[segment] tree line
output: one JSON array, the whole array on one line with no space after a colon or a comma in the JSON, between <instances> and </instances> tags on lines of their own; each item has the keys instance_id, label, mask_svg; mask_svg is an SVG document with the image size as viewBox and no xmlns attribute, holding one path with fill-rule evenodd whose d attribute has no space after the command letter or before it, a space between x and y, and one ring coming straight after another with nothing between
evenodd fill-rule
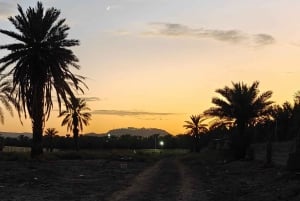
<instances>
[{"instance_id":1,"label":"tree line","mask_svg":"<svg viewBox=\"0 0 300 201\"><path fill-rule=\"evenodd\" d=\"M83 149L96 150L123 149L132 149L130 150L139 149L190 149L192 141L189 135L185 134L175 136L171 135L160 136L156 134L152 135L148 137L135 136L127 134L129 135L115 136L102 136L100 137L96 136L78 135L78 149L85 150ZM43 137L43 146L45 151L50 152L57 150L74 150L74 139L69 135L65 136L61 136L56 134L52 135L45 134ZM32 143L32 139L23 135L21 135L16 138L9 137L3 138L5 146L30 147ZM164 143L162 146L160 143L162 140Z\"/></svg>"},{"instance_id":2,"label":"tree line","mask_svg":"<svg viewBox=\"0 0 300 201\"><path fill-rule=\"evenodd\" d=\"M36 7L30 7L25 11L18 4L18 15L7 18L17 31L0 29L0 33L12 38L15 42L0 46L0 50L5 50L9 53L0 59L0 101L11 114L15 107L19 117L30 118L32 123L31 156L37 159L43 152L43 143L52 140L53 147L67 146L68 137L60 137L55 134L55 130L46 130L46 136L43 136L45 124L53 108L53 97L55 96L59 107L60 117L64 117L62 123L68 130L73 132L74 146L77 151L84 144L93 144L93 138L79 135L79 131L83 129L83 125L87 125L92 116L88 111L89 109L83 99L78 98L75 94L83 94L84 90L88 88L84 82L85 78L72 72L71 68L79 71L78 59L70 48L79 45L79 41L74 39L68 39L68 32L70 28L66 23L66 19L59 19L60 11L55 8L44 9L42 2L37 2ZM187 144L194 151L199 151L201 147L208 144L210 138L229 139L231 148L235 151L236 158L244 158L251 142L279 140L289 140L299 136L300 108L300 93L296 94L294 103L287 102L282 105L277 105L271 100L272 92L268 91L260 93L259 88L259 82L255 81L249 86L242 82L232 83L231 87L226 86L215 91L220 96L212 98L212 102L215 106L205 111L200 115L192 115L189 121L186 121L184 126L187 130L187 135L162 137L166 139L166 147L180 147ZM107 144L105 137L95 140L97 146L104 147L109 145L119 147L139 147L142 143L142 147L150 147L150 140L132 136L125 136L117 139L112 138ZM4 119L3 112L0 107L0 120L3 124Z\"/></svg>"},{"instance_id":3,"label":"tree line","mask_svg":"<svg viewBox=\"0 0 300 201\"><path fill-rule=\"evenodd\" d=\"M230 143L230 147L234 152L236 158L245 158L248 149L251 143L262 142L268 142L269 152L271 151L271 145L272 141L282 141L300 139L300 91L295 93L294 99L294 103L286 102L281 105L276 104L270 100L272 95L272 91L268 91L260 93L259 88L259 82L255 81L250 85L240 82L236 83L232 82L232 87L226 86L215 91L219 95L211 99L214 106L204 111L203 114L190 116L191 121L186 121L184 127L188 129L188 133L190 133L194 140L193 151L199 151L200 146L198 145L201 141L201 137L209 134L214 139L225 139ZM299 148L300 144L298 142L297 147Z\"/></svg>"}]
</instances>

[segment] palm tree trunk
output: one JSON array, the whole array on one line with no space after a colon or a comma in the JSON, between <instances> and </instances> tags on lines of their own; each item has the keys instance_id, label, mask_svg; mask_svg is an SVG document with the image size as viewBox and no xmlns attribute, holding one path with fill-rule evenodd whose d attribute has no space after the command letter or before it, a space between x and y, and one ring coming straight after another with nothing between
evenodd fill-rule
<instances>
[{"instance_id":1,"label":"palm tree trunk","mask_svg":"<svg viewBox=\"0 0 300 201\"><path fill-rule=\"evenodd\" d=\"M247 139L245 133L245 129L246 127L244 123L239 123L238 126L238 133L235 139L235 143L234 141L235 147L235 157L238 159L244 159L246 155L246 151L248 146L247 145Z\"/></svg>"},{"instance_id":2,"label":"palm tree trunk","mask_svg":"<svg viewBox=\"0 0 300 201\"><path fill-rule=\"evenodd\" d=\"M79 130L77 127L73 129L73 135L75 146L75 150L78 151L79 151L79 147L78 138L79 134Z\"/></svg>"},{"instance_id":3,"label":"palm tree trunk","mask_svg":"<svg viewBox=\"0 0 300 201\"><path fill-rule=\"evenodd\" d=\"M200 145L199 141L200 137L198 133L195 137L195 150L196 152L200 152Z\"/></svg>"},{"instance_id":4,"label":"palm tree trunk","mask_svg":"<svg viewBox=\"0 0 300 201\"><path fill-rule=\"evenodd\" d=\"M43 110L43 88L39 87L36 87L34 92L34 96L31 107L32 107L32 111L31 116L32 120L33 134L32 144L31 151L31 157L33 158L37 158L41 155L43 154L42 138L43 134L44 119Z\"/></svg>"}]
</instances>

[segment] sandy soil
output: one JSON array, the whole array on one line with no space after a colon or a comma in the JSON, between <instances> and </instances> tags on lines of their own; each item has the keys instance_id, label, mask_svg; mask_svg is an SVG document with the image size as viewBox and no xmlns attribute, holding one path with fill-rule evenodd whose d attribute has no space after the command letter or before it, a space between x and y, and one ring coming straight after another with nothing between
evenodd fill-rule
<instances>
[{"instance_id":1,"label":"sandy soil","mask_svg":"<svg viewBox=\"0 0 300 201\"><path fill-rule=\"evenodd\" d=\"M296 201L300 201L300 178L299 174L286 171L281 167L264 168L261 162L256 162L238 161L225 164L213 163L200 160L182 160L174 157L163 159L154 164L133 161L129 162L94 160L86 160L35 162L14 162L0 161L0 201L42 201L47 200L55 201L59 200L86 201L157 201L204 201L208 200L213 201L233 201L237 200L242 201L266 201L281 200Z\"/></svg>"}]
</instances>

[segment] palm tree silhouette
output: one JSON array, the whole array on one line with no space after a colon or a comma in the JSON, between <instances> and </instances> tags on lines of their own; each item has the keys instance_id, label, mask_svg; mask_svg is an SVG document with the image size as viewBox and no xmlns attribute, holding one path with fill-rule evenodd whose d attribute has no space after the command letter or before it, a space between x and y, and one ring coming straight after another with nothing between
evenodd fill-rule
<instances>
[{"instance_id":1,"label":"palm tree silhouette","mask_svg":"<svg viewBox=\"0 0 300 201\"><path fill-rule=\"evenodd\" d=\"M51 152L53 152L53 138L57 133L58 135L58 131L54 128L47 128L45 131L45 135L48 142L47 143L48 147L47 145L47 150Z\"/></svg>"},{"instance_id":2,"label":"palm tree silhouette","mask_svg":"<svg viewBox=\"0 0 300 201\"><path fill-rule=\"evenodd\" d=\"M199 142L200 134L208 131L207 126L207 124L205 124L201 123L207 119L204 119L202 115L191 115L190 117L191 121L185 121L186 124L182 127L186 127L184 128L188 129L188 134L190 134L192 136L193 140L193 148L192 150L197 152L198 150L199 152L199 145L198 147Z\"/></svg>"},{"instance_id":3,"label":"palm tree silhouette","mask_svg":"<svg viewBox=\"0 0 300 201\"><path fill-rule=\"evenodd\" d=\"M245 152L249 142L246 141L245 130L249 125L257 123L269 117L270 106L273 102L268 100L272 97L272 91L267 91L260 94L258 87L260 82L256 81L249 86L243 83L244 82L232 83L232 88L226 86L221 89L217 89L216 92L222 96L221 98L215 97L212 99L212 103L216 105L216 107L211 107L203 113L210 116L219 117L220 119L224 119L228 121L232 121L237 128L239 133L239 153L240 155L236 157L245 157Z\"/></svg>"},{"instance_id":4,"label":"palm tree silhouette","mask_svg":"<svg viewBox=\"0 0 300 201\"><path fill-rule=\"evenodd\" d=\"M32 121L33 133L33 138L31 152L31 157L37 157L42 154L42 138L45 121L49 118L50 112L53 106L52 96L52 92L56 92L59 108L61 111L61 102L67 102L68 97L74 97L73 90L78 90L83 91L80 85L83 84L83 77L75 75L70 71L69 66L79 69L77 58L69 48L73 46L79 45L79 41L67 39L69 27L65 23L65 19L59 19L60 11L54 8L44 9L41 2L37 2L36 8L29 7L25 13L20 5L18 5L19 14L13 17L8 18L18 32L9 31L0 29L0 33L4 34L16 40L14 43L0 46L0 49L5 49L9 51L9 54L0 59L1 68L0 72L7 70L8 74L13 76L13 91L16 92L16 101L21 105L17 112L24 112L26 118L28 113Z\"/></svg>"},{"instance_id":5,"label":"palm tree silhouette","mask_svg":"<svg viewBox=\"0 0 300 201\"><path fill-rule=\"evenodd\" d=\"M79 98L75 98L75 99L70 98L70 102L67 106L67 110L61 112L60 117L65 116L63 120L61 125L63 126L67 125L67 130L69 131L73 130L73 136L75 144L75 148L78 152L79 149L78 142L79 131L83 131L83 125L87 126L88 125L90 120L91 120L91 113L82 111L90 111L90 109L87 105L84 99Z\"/></svg>"},{"instance_id":6,"label":"palm tree silhouette","mask_svg":"<svg viewBox=\"0 0 300 201\"><path fill-rule=\"evenodd\" d=\"M5 75L0 75L0 101L5 108L7 110L8 110L11 115L13 115L13 107L14 105L17 109L19 107L14 98L12 93L12 89L11 80L7 79L7 76ZM3 125L4 123L4 112L1 106L0 109L0 121Z\"/></svg>"}]
</instances>

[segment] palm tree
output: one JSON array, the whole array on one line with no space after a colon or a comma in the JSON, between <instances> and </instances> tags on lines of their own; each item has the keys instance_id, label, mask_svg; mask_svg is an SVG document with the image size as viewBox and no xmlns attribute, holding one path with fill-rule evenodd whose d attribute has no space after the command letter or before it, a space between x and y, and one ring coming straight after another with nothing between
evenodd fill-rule
<instances>
[{"instance_id":1,"label":"palm tree","mask_svg":"<svg viewBox=\"0 0 300 201\"><path fill-rule=\"evenodd\" d=\"M20 5L18 5L19 14L13 17L8 18L17 30L16 32L0 29L0 33L4 34L16 40L14 43L0 46L0 49L9 50L9 54L0 59L0 72L4 71L13 76L13 91L16 92L16 100L21 106L18 111L24 113L26 118L28 113L32 122L33 134L33 141L31 151L31 156L35 158L42 154L42 138L45 120L47 120L53 107L52 94L55 90L58 102L59 110L61 110L61 102L67 102L68 97L74 97L73 90L78 90L83 91L80 85L83 84L83 77L75 75L70 71L69 66L79 69L77 58L69 48L73 46L79 45L79 41L67 39L69 27L65 23L65 19L59 19L60 11L54 8L44 9L41 2L37 2L36 8L29 7L25 13Z\"/></svg>"},{"instance_id":2,"label":"palm tree","mask_svg":"<svg viewBox=\"0 0 300 201\"><path fill-rule=\"evenodd\" d=\"M67 130L69 131L73 130L73 136L75 144L75 148L78 152L79 149L78 142L79 131L83 131L83 125L87 126L88 125L90 120L91 120L91 113L82 111L90 111L90 109L87 105L84 99L78 98L72 99L74 98L70 98L70 102L67 106L67 110L61 112L60 117L65 116L63 120L61 125L63 126L67 125Z\"/></svg>"},{"instance_id":3,"label":"palm tree","mask_svg":"<svg viewBox=\"0 0 300 201\"><path fill-rule=\"evenodd\" d=\"M274 122L275 126L275 130L274 135L275 133L275 139L278 139L276 140L281 141L288 140L289 138L290 129L292 125L293 110L293 106L291 103L287 102L286 102L281 105L283 106L277 105L273 106L271 112L272 121Z\"/></svg>"},{"instance_id":4,"label":"palm tree","mask_svg":"<svg viewBox=\"0 0 300 201\"><path fill-rule=\"evenodd\" d=\"M292 127L293 131L295 134L294 139L295 137L295 150L291 153L289 155L288 162L287 160L287 165L288 169L295 170L299 171L300 169L300 91L299 91L295 93L294 101L294 105L292 113Z\"/></svg>"},{"instance_id":5,"label":"palm tree","mask_svg":"<svg viewBox=\"0 0 300 201\"><path fill-rule=\"evenodd\" d=\"M54 128L47 128L45 131L45 136L47 140L47 150L51 152L53 152L53 138L57 133L58 135L58 131Z\"/></svg>"},{"instance_id":6,"label":"palm tree","mask_svg":"<svg viewBox=\"0 0 300 201\"><path fill-rule=\"evenodd\" d=\"M182 127L186 127L184 128L189 129L188 132L192 137L193 139L193 151L199 152L197 151L199 151L198 147L199 149L198 143L199 145L200 134L202 134L208 131L207 126L207 124L203 124L203 121L207 120L205 119L204 119L202 115L193 115L191 116L190 117L191 121L185 121L186 124Z\"/></svg>"},{"instance_id":7,"label":"palm tree","mask_svg":"<svg viewBox=\"0 0 300 201\"><path fill-rule=\"evenodd\" d=\"M272 91L266 91L259 95L259 88L258 90L259 82L255 81L249 86L243 82L235 83L232 82L232 88L226 86L222 89L218 89L215 91L223 97L214 97L211 102L217 106L211 108L204 112L205 115L216 117L229 121L233 121L238 130L239 135L237 140L239 152L240 156L236 157L244 157L246 152L247 147L249 142L246 141L245 130L250 124L254 125L259 122L269 117L270 106L273 102L268 100L272 97Z\"/></svg>"},{"instance_id":8,"label":"palm tree","mask_svg":"<svg viewBox=\"0 0 300 201\"><path fill-rule=\"evenodd\" d=\"M7 76L5 75L0 75L0 101L4 106L6 110L8 110L11 115L13 115L13 107L11 106L16 106L14 107L18 108L18 105L13 97L12 92L12 87L11 80L7 79ZM0 121L3 125L4 123L4 112L2 108L0 106Z\"/></svg>"}]
</instances>

